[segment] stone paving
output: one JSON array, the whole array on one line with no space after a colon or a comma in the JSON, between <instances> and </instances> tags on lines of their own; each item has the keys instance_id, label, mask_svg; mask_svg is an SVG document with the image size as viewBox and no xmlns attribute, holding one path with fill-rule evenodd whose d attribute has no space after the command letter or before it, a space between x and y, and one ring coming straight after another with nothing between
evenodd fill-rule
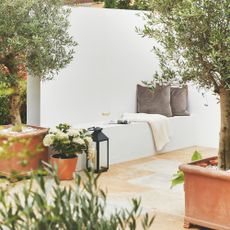
<instances>
[{"instance_id":1,"label":"stone paving","mask_svg":"<svg viewBox=\"0 0 230 230\"><path fill-rule=\"evenodd\" d=\"M101 187L108 190L108 209L111 211L116 208L129 206L131 198L136 197L140 197L142 200L142 205L143 211L155 215L155 220L151 229L156 230L183 230L184 202L184 197L183 184L170 189L170 181L172 176L177 170L179 165L183 163L189 162L194 151L197 150L202 153L203 157L215 156L218 150L204 147L190 147L192 148L183 149L158 155L154 155L150 157L114 165L111 166L109 171L101 175L99 182ZM194 225L193 225L191 229L205 229Z\"/></svg>"}]
</instances>

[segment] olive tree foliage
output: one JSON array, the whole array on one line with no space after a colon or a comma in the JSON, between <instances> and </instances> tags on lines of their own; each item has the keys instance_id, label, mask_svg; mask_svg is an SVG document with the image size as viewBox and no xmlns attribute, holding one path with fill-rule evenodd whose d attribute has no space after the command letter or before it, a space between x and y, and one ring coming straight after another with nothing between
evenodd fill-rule
<instances>
[{"instance_id":1,"label":"olive tree foliage","mask_svg":"<svg viewBox=\"0 0 230 230\"><path fill-rule=\"evenodd\" d=\"M202 87L212 89L218 94L221 87L229 88L230 84L230 32L230 2L227 0L214 1L216 0L151 0L151 12L145 14L146 24L142 34L156 39L159 45L153 48L160 59L163 72L163 77L170 79L176 78L185 81L193 81Z\"/></svg>"},{"instance_id":2,"label":"olive tree foliage","mask_svg":"<svg viewBox=\"0 0 230 230\"><path fill-rule=\"evenodd\" d=\"M153 48L159 59L162 72L156 74L157 79L161 78L169 82L176 80L181 83L191 81L197 84L200 88L210 89L220 97L221 115L221 126L219 156L219 166L223 169L230 169L230 74L230 0L150 0L150 12L145 13L144 18L146 22L144 29L139 31L143 36L147 36L154 39L159 43Z\"/></svg>"},{"instance_id":3,"label":"olive tree foliage","mask_svg":"<svg viewBox=\"0 0 230 230\"><path fill-rule=\"evenodd\" d=\"M68 18L70 11L67 7L64 8L61 0L16 0L12 1L8 0L1 0L0 5L0 85L2 89L11 89L10 95L11 101L11 117L12 123L19 123L21 122L19 110L21 103L21 82L25 81L24 77L27 73L31 76L38 77L43 80L51 79L57 74L59 70L66 66L72 60L76 43L68 32L69 24Z\"/></svg>"}]
</instances>

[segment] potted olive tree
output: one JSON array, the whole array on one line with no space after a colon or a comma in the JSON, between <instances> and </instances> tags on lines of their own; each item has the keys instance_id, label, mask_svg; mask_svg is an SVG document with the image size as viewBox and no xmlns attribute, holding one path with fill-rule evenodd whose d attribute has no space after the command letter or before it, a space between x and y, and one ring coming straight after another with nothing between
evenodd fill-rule
<instances>
[{"instance_id":1,"label":"potted olive tree","mask_svg":"<svg viewBox=\"0 0 230 230\"><path fill-rule=\"evenodd\" d=\"M146 25L141 32L143 36L148 36L157 40L158 42L154 49L159 58L162 71L161 78L168 81L177 80L184 82L192 81L196 83L199 87L211 90L218 96L221 112L221 122L220 139L218 159L218 170L200 167L197 165L208 165L216 159L208 159L201 162L187 165L183 165L179 168L185 173L185 226L189 227L191 223L217 229L230 229L230 200L229 196L230 188L230 175L225 171L230 169L230 39L230 4L229 0L222 0L218 1L210 0L203 1L197 0L151 0L151 11L145 14Z\"/></svg>"},{"instance_id":2,"label":"potted olive tree","mask_svg":"<svg viewBox=\"0 0 230 230\"><path fill-rule=\"evenodd\" d=\"M59 70L67 65L73 59L73 48L76 44L68 33L69 22L68 21L68 16L70 12L68 8L62 8L62 0L13 0L15 1L1 0L0 4L0 83L1 91L6 91L10 98L10 107L11 125L2 127L0 132L1 136L0 143L9 137L31 139L29 147L31 152L37 152L36 157L34 155L28 162L28 169L34 169L38 167L39 160L47 160L47 150L42 144L42 140L47 130L39 127L23 126L22 128L21 122L20 109L22 101L22 94L27 75L40 78L41 80L52 79ZM1 159L0 168L0 172L8 174L17 167L20 172L21 168L15 166L20 164L16 157L9 159ZM20 156L21 145L16 145L11 148L17 148ZM40 151L37 149L40 144Z\"/></svg>"},{"instance_id":3,"label":"potted olive tree","mask_svg":"<svg viewBox=\"0 0 230 230\"><path fill-rule=\"evenodd\" d=\"M51 163L54 169L57 167L57 175L60 180L69 180L73 179L73 174L76 169L78 154L85 152L88 158L93 158L94 154L94 149L92 145L92 141L91 134L87 130L83 129L73 129L70 125L65 123L66 124L60 124L54 129L50 129L48 133L45 137L43 141L44 145L51 148L54 152L51 157Z\"/></svg>"}]
</instances>

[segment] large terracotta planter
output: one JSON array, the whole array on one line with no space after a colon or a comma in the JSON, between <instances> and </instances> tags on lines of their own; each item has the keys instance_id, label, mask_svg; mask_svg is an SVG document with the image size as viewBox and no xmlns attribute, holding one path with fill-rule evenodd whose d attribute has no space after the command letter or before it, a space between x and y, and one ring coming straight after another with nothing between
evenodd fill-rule
<instances>
[{"instance_id":1,"label":"large terracotta planter","mask_svg":"<svg viewBox=\"0 0 230 230\"><path fill-rule=\"evenodd\" d=\"M14 138L14 142L9 150L14 153L14 157L4 158L0 158L0 175L6 176L10 176L12 172L20 175L24 175L29 172L38 169L41 165L41 161L48 162L48 149L43 144L43 139L49 129L33 126L29 126L37 130L30 133L14 135L8 134L4 135L0 135L0 147L2 142L9 139L13 137ZM21 156L26 147L30 154L27 156ZM26 144L21 143L22 140L24 139ZM28 162L23 165L21 161ZM9 127L8 125L4 127Z\"/></svg>"},{"instance_id":2,"label":"large terracotta planter","mask_svg":"<svg viewBox=\"0 0 230 230\"><path fill-rule=\"evenodd\" d=\"M57 175L60 180L71 180L73 179L73 175L76 170L77 162L78 158L79 157L75 156L71 158L65 158L67 159L59 158L59 155L61 154L55 154L51 156L50 161L53 168L57 167Z\"/></svg>"},{"instance_id":3,"label":"large terracotta planter","mask_svg":"<svg viewBox=\"0 0 230 230\"><path fill-rule=\"evenodd\" d=\"M214 229L223 230L230 230L230 173L228 172L206 168L194 165L198 163L202 165L206 162L217 159L217 157L210 158L188 164L184 164L179 167L185 174L185 182L184 186L185 194L185 223L184 227L189 228L191 224L194 224Z\"/></svg>"}]
</instances>

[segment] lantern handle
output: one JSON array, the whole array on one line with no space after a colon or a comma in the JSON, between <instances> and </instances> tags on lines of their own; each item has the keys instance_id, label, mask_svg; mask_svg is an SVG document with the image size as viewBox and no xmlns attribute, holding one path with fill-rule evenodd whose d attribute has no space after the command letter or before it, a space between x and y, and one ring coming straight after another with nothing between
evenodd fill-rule
<instances>
[{"instance_id":1,"label":"lantern handle","mask_svg":"<svg viewBox=\"0 0 230 230\"><path fill-rule=\"evenodd\" d=\"M89 126L88 131L101 132L103 129L104 128L98 127L93 126L95 127L90 127Z\"/></svg>"}]
</instances>

